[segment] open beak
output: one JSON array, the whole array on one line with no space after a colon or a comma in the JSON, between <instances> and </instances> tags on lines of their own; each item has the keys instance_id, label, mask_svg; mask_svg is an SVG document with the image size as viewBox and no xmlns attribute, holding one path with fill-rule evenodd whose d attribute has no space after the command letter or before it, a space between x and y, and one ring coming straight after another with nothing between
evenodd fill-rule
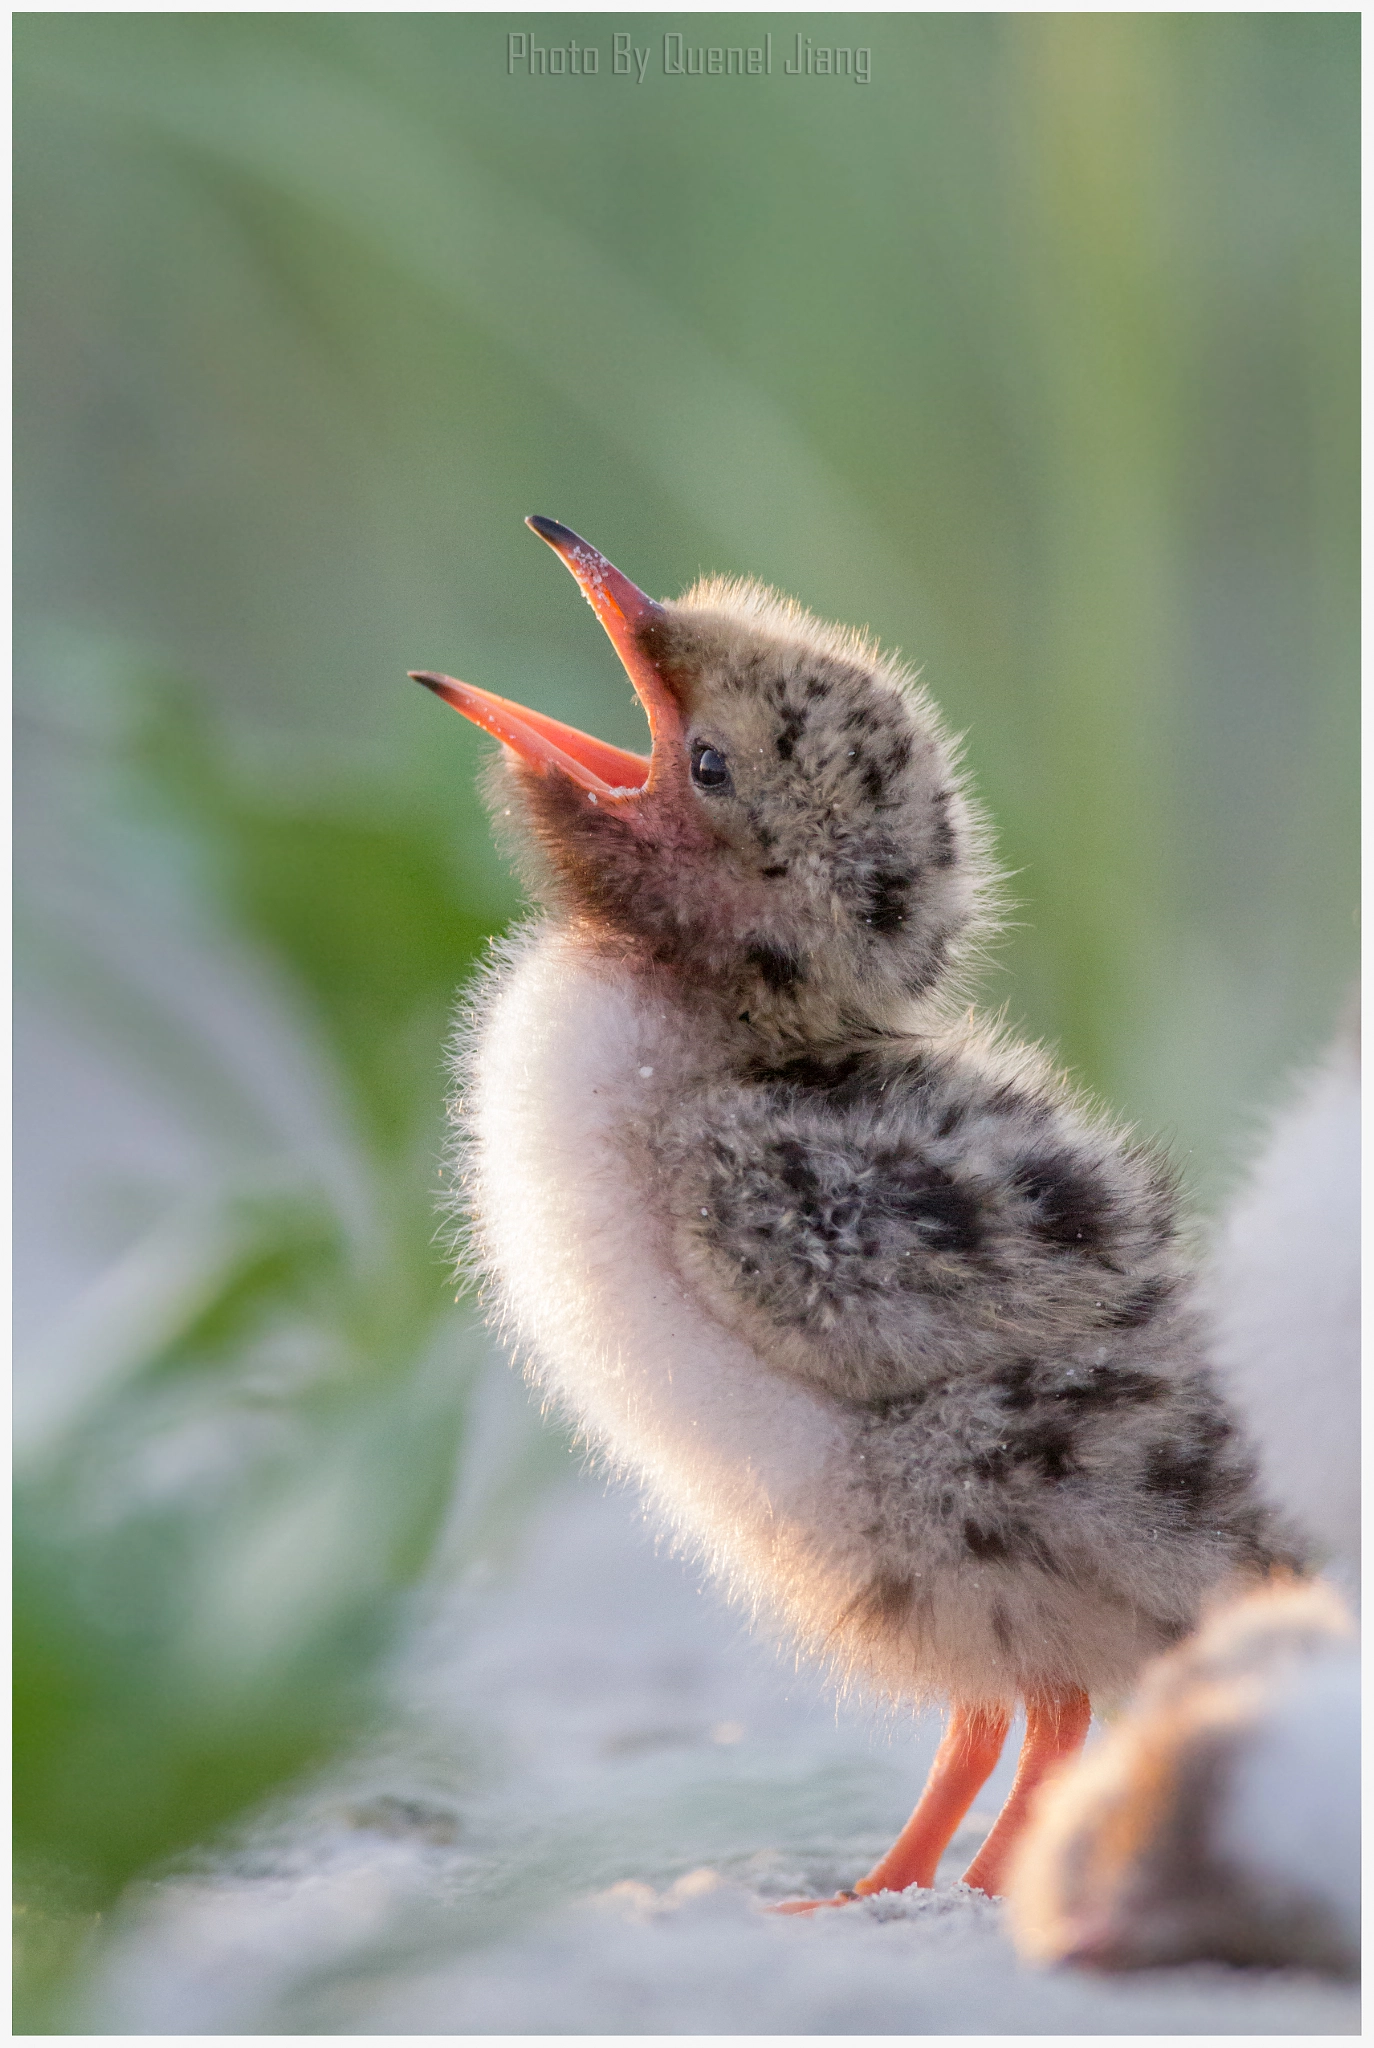
<instances>
[{"instance_id":1,"label":"open beak","mask_svg":"<svg viewBox=\"0 0 1374 2048\"><path fill-rule=\"evenodd\" d=\"M475 687L433 672L411 672L412 677L511 748L520 758L541 771L556 768L594 797L623 797L643 792L650 780L653 759L613 747L560 722ZM654 747L681 732L681 712L654 660L639 643L643 625L664 617L663 608L637 588L594 548L556 521L532 515L525 523L551 546L573 574L611 640L648 715Z\"/></svg>"}]
</instances>

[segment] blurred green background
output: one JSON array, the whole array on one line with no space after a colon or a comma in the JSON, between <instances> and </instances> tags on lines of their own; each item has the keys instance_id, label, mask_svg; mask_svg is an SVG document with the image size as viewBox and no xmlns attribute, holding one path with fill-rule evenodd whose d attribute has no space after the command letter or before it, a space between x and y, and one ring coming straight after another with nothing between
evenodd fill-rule
<instances>
[{"instance_id":1,"label":"blurred green background","mask_svg":"<svg viewBox=\"0 0 1374 2048\"><path fill-rule=\"evenodd\" d=\"M472 790L485 740L404 678L438 666L632 746L643 737L630 693L589 612L520 519L536 509L574 524L649 591L671 594L703 571L750 572L905 649L960 730L1020 907L986 994L1178 1153L1199 1202L1214 1205L1287 1066L1320 1048L1355 966L1358 17L1343 15L512 16L22 15L16 20L20 1502L19 1811L30 2005L41 2028L99 1912L134 1874L181 1852L366 1727L414 1588L470 1559L478 1484L518 1512L562 1452L531 1434L493 1463L474 1449L472 1401L489 1361L434 1242L443 1037L452 988L517 906ZM775 43L773 77L665 77L662 37L677 28L691 47ZM872 82L781 75L796 33L872 51ZM532 77L507 59L509 33L599 50L598 75ZM611 71L615 32L650 52L643 84Z\"/></svg>"}]
</instances>

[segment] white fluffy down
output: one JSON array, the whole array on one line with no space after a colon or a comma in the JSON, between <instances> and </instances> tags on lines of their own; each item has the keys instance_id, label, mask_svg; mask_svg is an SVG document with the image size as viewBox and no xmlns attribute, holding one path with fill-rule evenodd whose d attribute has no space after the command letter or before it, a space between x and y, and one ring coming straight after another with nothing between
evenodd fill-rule
<instances>
[{"instance_id":1,"label":"white fluffy down","mask_svg":"<svg viewBox=\"0 0 1374 2048\"><path fill-rule=\"evenodd\" d=\"M1277 1120L1247 1185L1223 1224L1207 1285L1216 1329L1214 1360L1258 1447L1264 1490L1327 1551L1335 1575L1350 1590L1358 1581L1359 1553L1360 1411L1360 1078L1356 1033L1347 1030Z\"/></svg>"},{"instance_id":2,"label":"white fluffy down","mask_svg":"<svg viewBox=\"0 0 1374 2048\"><path fill-rule=\"evenodd\" d=\"M755 1606L833 1572L838 1606L849 1587L843 1557L818 1557L812 1532L834 1520L825 1504L842 1491L832 1469L844 1446L823 1401L758 1369L747 1347L690 1302L660 1240L662 1227L643 1204L628 1202L618 1133L662 1104L663 1076L691 1071L692 1056L673 1020L608 975L589 972L571 947L548 933L527 945L518 971L502 978L479 1028L480 1056L466 1082L484 1263L500 1274L507 1328L541 1384L613 1464L634 1471L669 1523L739 1595Z\"/></svg>"},{"instance_id":3,"label":"white fluffy down","mask_svg":"<svg viewBox=\"0 0 1374 2048\"><path fill-rule=\"evenodd\" d=\"M1295 1897L1310 1901L1327 1917L1337 1940L1353 1956L1358 1953L1360 1928L1360 1678L1358 1650L1353 1643L1324 1649L1276 1684L1235 1766L1217 1819L1216 1842L1220 1854L1262 1891L1280 1900Z\"/></svg>"}]
</instances>

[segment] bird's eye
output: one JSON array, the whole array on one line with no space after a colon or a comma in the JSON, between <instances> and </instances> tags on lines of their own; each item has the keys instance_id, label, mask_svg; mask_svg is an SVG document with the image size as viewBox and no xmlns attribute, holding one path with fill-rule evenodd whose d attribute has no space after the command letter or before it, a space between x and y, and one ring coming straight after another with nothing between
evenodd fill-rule
<instances>
[{"instance_id":1,"label":"bird's eye","mask_svg":"<svg viewBox=\"0 0 1374 2048\"><path fill-rule=\"evenodd\" d=\"M729 790L732 786L730 771L723 755L716 749L699 741L693 747L691 761L692 778L697 787L717 792Z\"/></svg>"}]
</instances>

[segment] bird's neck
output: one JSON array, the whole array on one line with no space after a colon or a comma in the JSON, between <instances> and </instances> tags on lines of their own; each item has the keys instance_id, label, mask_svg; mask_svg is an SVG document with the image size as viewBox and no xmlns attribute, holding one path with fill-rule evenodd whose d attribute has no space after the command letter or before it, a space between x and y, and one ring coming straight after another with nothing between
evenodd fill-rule
<instances>
[{"instance_id":1,"label":"bird's neck","mask_svg":"<svg viewBox=\"0 0 1374 2048\"><path fill-rule=\"evenodd\" d=\"M686 1024L695 1043L722 1065L743 1070L771 1069L808 1057L820 1058L867 1044L933 1033L944 1023L948 1005L936 995L916 999L868 989L854 976L795 976L785 952L754 944L734 960L712 962L714 971L705 972L695 960L663 955L663 950L584 923L564 927L563 939L587 964L637 982L647 998L663 1004Z\"/></svg>"}]
</instances>

